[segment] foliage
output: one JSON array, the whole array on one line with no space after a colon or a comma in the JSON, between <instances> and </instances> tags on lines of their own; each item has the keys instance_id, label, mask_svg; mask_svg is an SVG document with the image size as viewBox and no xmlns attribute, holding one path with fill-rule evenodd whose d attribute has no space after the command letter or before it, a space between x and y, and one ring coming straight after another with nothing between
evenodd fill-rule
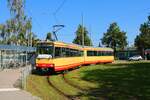
<instances>
[{"instance_id":1,"label":"foliage","mask_svg":"<svg viewBox=\"0 0 150 100\"><path fill-rule=\"evenodd\" d=\"M82 43L83 39L82 36L83 38L83 33L84 35L84 45L86 46L92 46L92 42L88 35L89 32L87 31L86 27L84 27L81 25L79 25L77 31L76 32L76 36L74 40L73 39L73 43L81 45L83 45Z\"/></svg>"},{"instance_id":2,"label":"foliage","mask_svg":"<svg viewBox=\"0 0 150 100\"><path fill-rule=\"evenodd\" d=\"M119 25L118 27L117 23L113 22L115 23L110 24L110 27L108 29L106 33L104 33L104 35L102 39L100 40L102 40L102 44L105 45L107 46L105 47L110 47L114 49L114 54L116 52L116 48L117 50L118 48L123 50L125 47L126 45L127 47L127 41L126 32L120 30Z\"/></svg>"},{"instance_id":3,"label":"foliage","mask_svg":"<svg viewBox=\"0 0 150 100\"><path fill-rule=\"evenodd\" d=\"M53 40L52 37L52 33L50 32L48 32L46 38L46 40L52 41Z\"/></svg>"},{"instance_id":4,"label":"foliage","mask_svg":"<svg viewBox=\"0 0 150 100\"><path fill-rule=\"evenodd\" d=\"M8 2L8 6L12 15L14 15L14 17L16 17L17 20L18 18L17 22L18 20L21 21L25 18L24 14L25 0L7 0Z\"/></svg>"},{"instance_id":5,"label":"foliage","mask_svg":"<svg viewBox=\"0 0 150 100\"><path fill-rule=\"evenodd\" d=\"M150 48L150 16L148 16L148 21L143 23L142 25L141 23L140 30L140 34L136 36L138 37L135 38L135 45L140 51L144 51L142 50Z\"/></svg>"},{"instance_id":6,"label":"foliage","mask_svg":"<svg viewBox=\"0 0 150 100\"><path fill-rule=\"evenodd\" d=\"M33 43L31 42L35 41L32 39L36 38L32 36L35 36L33 32L31 32L32 28L31 18L26 18L28 17L24 14L25 0L7 0L8 4L8 8L10 9L11 17L11 18L6 21L6 23L0 25L0 31L1 43L6 44L10 44L25 45L32 46Z\"/></svg>"},{"instance_id":7,"label":"foliage","mask_svg":"<svg viewBox=\"0 0 150 100\"><path fill-rule=\"evenodd\" d=\"M24 13L25 1L26 0L7 0L8 2L8 7L10 10L10 12L12 16L13 24L11 26L15 27L11 30L13 30L13 37L16 38L17 38L17 42L15 43L20 44L25 44L23 43L27 44L27 29L29 33L29 30L31 30L31 25L28 24L32 22L29 20L27 20L27 18Z\"/></svg>"}]
</instances>

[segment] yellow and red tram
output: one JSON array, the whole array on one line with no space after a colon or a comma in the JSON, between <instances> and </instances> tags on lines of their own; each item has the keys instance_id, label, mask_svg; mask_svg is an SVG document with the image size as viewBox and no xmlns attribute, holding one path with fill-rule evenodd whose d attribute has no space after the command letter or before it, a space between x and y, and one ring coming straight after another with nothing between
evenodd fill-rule
<instances>
[{"instance_id":1,"label":"yellow and red tram","mask_svg":"<svg viewBox=\"0 0 150 100\"><path fill-rule=\"evenodd\" d=\"M85 46L83 47L79 45L74 44L70 44L56 41L57 42L48 41L38 42L37 47L38 55L36 59L36 68L39 69L49 69L55 71L61 71L73 68L81 65L88 64L105 63L110 63L114 61L113 50L114 49L108 48L90 47Z\"/></svg>"}]
</instances>

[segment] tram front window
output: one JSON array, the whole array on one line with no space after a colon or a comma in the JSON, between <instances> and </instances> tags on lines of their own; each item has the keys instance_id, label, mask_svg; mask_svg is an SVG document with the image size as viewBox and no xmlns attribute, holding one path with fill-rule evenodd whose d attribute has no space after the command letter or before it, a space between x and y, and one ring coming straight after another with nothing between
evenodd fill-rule
<instances>
[{"instance_id":1,"label":"tram front window","mask_svg":"<svg viewBox=\"0 0 150 100\"><path fill-rule=\"evenodd\" d=\"M53 46L40 46L37 48L38 54L47 54L52 56L53 54Z\"/></svg>"}]
</instances>

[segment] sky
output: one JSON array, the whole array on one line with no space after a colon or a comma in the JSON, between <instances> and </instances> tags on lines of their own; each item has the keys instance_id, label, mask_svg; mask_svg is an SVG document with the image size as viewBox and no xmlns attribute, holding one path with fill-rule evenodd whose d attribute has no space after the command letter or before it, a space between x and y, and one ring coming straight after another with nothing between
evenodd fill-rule
<instances>
[{"instance_id":1,"label":"sky","mask_svg":"<svg viewBox=\"0 0 150 100\"><path fill-rule=\"evenodd\" d=\"M56 24L61 24L66 26L57 33L58 39L60 41L71 43L75 37L75 32L77 29L78 25L82 23L82 14L83 16L83 25L86 27L90 34L89 35L91 38L94 46L98 46L100 40L103 36L103 33L106 32L110 24L114 22L117 22L121 30L127 32L128 42L131 46L134 42L135 37L139 34L139 29L141 24L147 21L147 17L150 13L150 0L26 0L25 9L25 13L27 16L32 18L32 31L36 34L38 38L43 39L45 39L47 32L52 32L52 26ZM9 10L7 6L7 0L0 0L0 23L5 23L7 19L11 18Z\"/></svg>"}]
</instances>

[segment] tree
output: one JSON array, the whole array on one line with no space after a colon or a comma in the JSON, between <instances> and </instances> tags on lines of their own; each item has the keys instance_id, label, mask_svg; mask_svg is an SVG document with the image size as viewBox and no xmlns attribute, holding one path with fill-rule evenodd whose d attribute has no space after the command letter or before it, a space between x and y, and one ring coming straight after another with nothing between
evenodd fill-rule
<instances>
[{"instance_id":1,"label":"tree","mask_svg":"<svg viewBox=\"0 0 150 100\"><path fill-rule=\"evenodd\" d=\"M28 43L28 46L32 44L32 35L33 37L32 31L31 33L32 27L31 18L27 18L27 17L24 12L25 2L25 0L7 0L8 2L8 7L10 10L10 12L12 16L13 24L10 26L14 26L10 28L12 29L10 30L13 30L13 40L15 35L17 39L17 44L23 45L27 45Z\"/></svg>"},{"instance_id":2,"label":"tree","mask_svg":"<svg viewBox=\"0 0 150 100\"><path fill-rule=\"evenodd\" d=\"M10 13L13 15L17 22L19 22L25 20L26 16L24 14L25 0L7 0L8 2L8 6L10 10Z\"/></svg>"},{"instance_id":3,"label":"tree","mask_svg":"<svg viewBox=\"0 0 150 100\"><path fill-rule=\"evenodd\" d=\"M6 26L2 24L0 24L0 35L2 40L2 44L5 39Z\"/></svg>"},{"instance_id":4,"label":"tree","mask_svg":"<svg viewBox=\"0 0 150 100\"><path fill-rule=\"evenodd\" d=\"M32 26L31 19L28 19L26 22L25 28L26 30L26 35L28 47L29 45L32 46L32 36L34 36L32 31L31 33Z\"/></svg>"},{"instance_id":5,"label":"tree","mask_svg":"<svg viewBox=\"0 0 150 100\"><path fill-rule=\"evenodd\" d=\"M135 38L135 44L134 42L135 46L139 49L137 50L140 50L142 55L143 55L144 50L150 48L150 16L148 16L148 21L143 23L143 25L142 23L140 27L139 31L140 29L140 34L136 36L138 37Z\"/></svg>"},{"instance_id":6,"label":"tree","mask_svg":"<svg viewBox=\"0 0 150 100\"><path fill-rule=\"evenodd\" d=\"M10 44L27 45L28 43L28 46L32 46L33 43L32 42L34 38L33 36L35 36L31 30L32 30L32 25L31 18L27 18L27 16L25 16L24 11L25 4L25 0L7 0L8 2L8 7L10 10L11 15L11 19L8 19L5 24L0 24L0 31L1 43Z\"/></svg>"},{"instance_id":7,"label":"tree","mask_svg":"<svg viewBox=\"0 0 150 100\"><path fill-rule=\"evenodd\" d=\"M102 47L101 42L99 42L98 47Z\"/></svg>"},{"instance_id":8,"label":"tree","mask_svg":"<svg viewBox=\"0 0 150 100\"><path fill-rule=\"evenodd\" d=\"M84 27L81 25L79 25L77 31L76 32L76 36L74 40L73 39L73 43L81 45L83 45L82 43L83 39L82 36L83 38L83 33L84 35L84 46L92 46L92 42L88 35L89 32L87 31L86 27Z\"/></svg>"},{"instance_id":9,"label":"tree","mask_svg":"<svg viewBox=\"0 0 150 100\"><path fill-rule=\"evenodd\" d=\"M48 32L46 38L46 40L53 41L52 37L52 33L50 32Z\"/></svg>"},{"instance_id":10,"label":"tree","mask_svg":"<svg viewBox=\"0 0 150 100\"><path fill-rule=\"evenodd\" d=\"M104 35L102 39L100 40L102 40L102 44L106 46L106 47L110 47L114 49L114 56L116 52L116 49L122 49L122 51L125 47L126 45L127 47L127 41L126 32L120 30L120 29L116 22L115 22L111 24L110 25L110 26L107 31L108 32L104 33Z\"/></svg>"},{"instance_id":11,"label":"tree","mask_svg":"<svg viewBox=\"0 0 150 100\"><path fill-rule=\"evenodd\" d=\"M9 19L8 21L7 19L5 26L6 26L6 30L4 36L5 34L5 40L4 40L6 44L12 44L12 42L10 38L11 38L15 29L14 19L13 21L13 19Z\"/></svg>"},{"instance_id":12,"label":"tree","mask_svg":"<svg viewBox=\"0 0 150 100\"><path fill-rule=\"evenodd\" d=\"M38 36L36 36L33 32L32 35L33 33L32 40L32 46L37 46L37 42L42 41L36 37Z\"/></svg>"}]
</instances>

